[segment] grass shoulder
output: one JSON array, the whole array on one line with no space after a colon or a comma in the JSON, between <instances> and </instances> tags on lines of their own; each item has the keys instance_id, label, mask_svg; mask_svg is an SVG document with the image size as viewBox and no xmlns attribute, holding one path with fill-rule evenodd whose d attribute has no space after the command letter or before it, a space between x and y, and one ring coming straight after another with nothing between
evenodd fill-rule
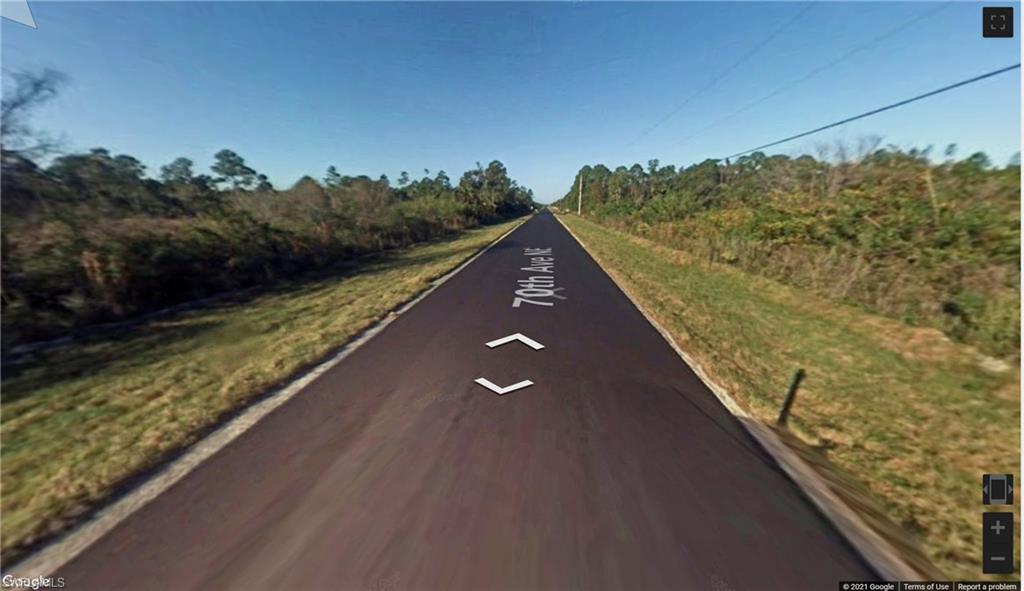
<instances>
[{"instance_id":1,"label":"grass shoulder","mask_svg":"<svg viewBox=\"0 0 1024 591\"><path fill-rule=\"evenodd\" d=\"M453 239L426 244L377 257L352 272L275 289L241 302L227 301L165 317L43 352L4 365L2 423L2 549L5 560L13 559L28 544L63 529L108 496L129 477L154 466L170 454L190 444L228 415L316 362L414 296L515 225L514 221L464 232Z\"/></svg>"},{"instance_id":2,"label":"grass shoulder","mask_svg":"<svg viewBox=\"0 0 1024 591\"><path fill-rule=\"evenodd\" d=\"M971 347L952 342L937 330L917 328L720 264L708 262L572 215L559 216L578 235L605 270L622 283L692 356L756 418L774 422L793 371L800 366L807 371L789 422L795 440L816 456L818 467L838 472L832 483L847 481L864 490L899 529L917 541L933 562L949 576L971 579L980 575L980 483L982 472L1020 472L1017 460L1020 436L1019 371L994 361Z\"/></svg>"}]
</instances>

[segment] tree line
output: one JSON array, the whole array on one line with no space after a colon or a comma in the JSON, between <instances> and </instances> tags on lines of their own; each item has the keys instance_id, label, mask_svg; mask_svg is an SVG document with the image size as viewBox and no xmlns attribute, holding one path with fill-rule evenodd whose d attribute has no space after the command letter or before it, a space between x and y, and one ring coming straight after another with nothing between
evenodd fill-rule
<instances>
[{"instance_id":1,"label":"tree line","mask_svg":"<svg viewBox=\"0 0 1024 591\"><path fill-rule=\"evenodd\" d=\"M320 181L306 176L286 190L277 190L236 152L226 149L216 153L207 173L197 172L195 162L183 156L161 167L154 177L136 157L99 148L82 153L56 153L52 142L28 126L28 111L56 95L63 78L54 72L16 75L3 100L2 178L3 182L0 279L4 347L58 335L72 328L118 319L229 290L270 284L312 271L360 261L366 255L446 236L478 225L499 222L533 210L532 192L512 180L503 164L496 160L465 172L454 185L444 171L413 180L405 172L394 186L386 176L344 175L332 165Z\"/></svg>"},{"instance_id":2,"label":"tree line","mask_svg":"<svg viewBox=\"0 0 1024 591\"><path fill-rule=\"evenodd\" d=\"M579 203L579 183L583 182L582 213L607 225L692 253L698 260L728 265L915 324L938 328L954 339L973 344L990 353L1005 356L1019 355L1020 217L1020 166L1018 154L1005 167L994 166L983 152L958 158L955 144L936 155L933 149L902 149L869 137L856 146L819 147L816 155L790 156L757 152L731 161L707 160L688 167L662 166L658 160L611 169L601 164L584 166L556 207L575 212Z\"/></svg>"}]
</instances>

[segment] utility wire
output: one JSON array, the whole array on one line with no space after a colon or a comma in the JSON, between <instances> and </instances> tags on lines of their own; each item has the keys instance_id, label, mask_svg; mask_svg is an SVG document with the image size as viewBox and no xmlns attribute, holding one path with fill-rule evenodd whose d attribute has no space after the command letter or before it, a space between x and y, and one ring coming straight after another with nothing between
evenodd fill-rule
<instances>
[{"instance_id":1,"label":"utility wire","mask_svg":"<svg viewBox=\"0 0 1024 591\"><path fill-rule=\"evenodd\" d=\"M690 95L676 107L662 118L644 131L626 146L632 146L646 137L677 114L696 98L703 94L712 88L734 70L754 56L763 48L789 28L813 7L813 3L808 2L801 10L757 44L735 62L722 71L705 85Z\"/></svg>"},{"instance_id":2,"label":"utility wire","mask_svg":"<svg viewBox=\"0 0 1024 591\"><path fill-rule=\"evenodd\" d=\"M1022 64L1017 64L1002 68L928 92L911 98L832 123L776 141L730 155L725 158L729 159L766 148L774 146L845 124L857 120L911 103L960 87L964 86L1020 68Z\"/></svg>"},{"instance_id":3,"label":"utility wire","mask_svg":"<svg viewBox=\"0 0 1024 591\"><path fill-rule=\"evenodd\" d=\"M853 56L889 38L903 33L913 25L951 6L952 1L948 0L933 9L907 20L860 45L849 50L837 58L812 70L799 79L780 87L724 117L717 120L684 138L676 147L683 145L691 139L763 103L793 87L807 81L821 73L830 69Z\"/></svg>"}]
</instances>

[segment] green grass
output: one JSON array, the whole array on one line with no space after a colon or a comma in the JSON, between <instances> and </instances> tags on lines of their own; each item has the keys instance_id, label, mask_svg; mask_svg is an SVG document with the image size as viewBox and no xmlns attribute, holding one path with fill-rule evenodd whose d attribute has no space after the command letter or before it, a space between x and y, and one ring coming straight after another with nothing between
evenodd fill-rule
<instances>
[{"instance_id":1,"label":"green grass","mask_svg":"<svg viewBox=\"0 0 1024 591\"><path fill-rule=\"evenodd\" d=\"M937 330L916 328L719 264L713 264L568 214L562 217L609 273L616 277L671 334L692 355L758 419L773 422L792 374L798 366L808 371L789 420L792 432L837 470L863 485L889 518L918 543L937 566L953 578L980 579L981 474L985 472L1019 472L1020 413L1018 369L985 357L970 347L951 342Z\"/></svg>"},{"instance_id":2,"label":"green grass","mask_svg":"<svg viewBox=\"0 0 1024 591\"><path fill-rule=\"evenodd\" d=\"M245 301L225 302L43 353L3 368L0 436L2 467L2 550L5 559L15 558L25 545L64 528L134 474L158 464L165 456L191 443L222 418L316 361L427 287L430 281L448 272L514 225L515 221L463 233L457 238L382 256L354 272L276 289Z\"/></svg>"}]
</instances>

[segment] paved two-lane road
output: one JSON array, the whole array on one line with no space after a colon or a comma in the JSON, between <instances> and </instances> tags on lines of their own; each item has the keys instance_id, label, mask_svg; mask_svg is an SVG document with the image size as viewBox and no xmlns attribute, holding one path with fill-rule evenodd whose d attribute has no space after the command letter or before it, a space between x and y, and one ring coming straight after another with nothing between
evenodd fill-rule
<instances>
[{"instance_id":1,"label":"paved two-lane road","mask_svg":"<svg viewBox=\"0 0 1024 591\"><path fill-rule=\"evenodd\" d=\"M536 589L593 588L746 590L751 589L836 589L836 580L875 578L870 569L811 506L588 255L550 214L541 214L528 221L331 370L60 570L71 589ZM525 248L551 249L557 298L541 298L554 306L512 305L517 281L550 274L520 269L532 265ZM485 342L519 332L545 345L541 351L516 342L490 349ZM473 382L482 376L500 387L530 379L535 385L500 396Z\"/></svg>"}]
</instances>

